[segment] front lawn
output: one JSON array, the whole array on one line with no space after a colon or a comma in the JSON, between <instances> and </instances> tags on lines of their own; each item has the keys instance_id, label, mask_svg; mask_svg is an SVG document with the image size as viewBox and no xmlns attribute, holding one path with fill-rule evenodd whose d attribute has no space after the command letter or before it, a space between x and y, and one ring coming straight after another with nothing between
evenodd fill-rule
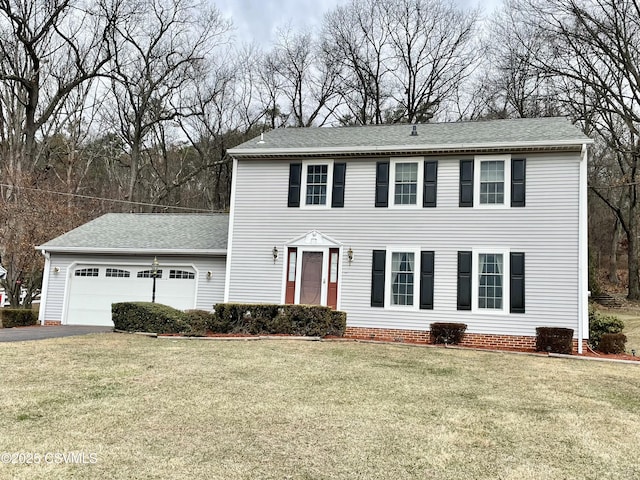
<instances>
[{"instance_id":1,"label":"front lawn","mask_svg":"<svg viewBox=\"0 0 640 480\"><path fill-rule=\"evenodd\" d=\"M151 339L132 335L107 334L0 345L1 386L0 452L39 454L84 452L87 464L73 465L54 461L31 465L0 464L0 478L35 479L166 479L406 479L640 479L640 366L459 350L356 343L278 341L206 341Z\"/></svg>"}]
</instances>

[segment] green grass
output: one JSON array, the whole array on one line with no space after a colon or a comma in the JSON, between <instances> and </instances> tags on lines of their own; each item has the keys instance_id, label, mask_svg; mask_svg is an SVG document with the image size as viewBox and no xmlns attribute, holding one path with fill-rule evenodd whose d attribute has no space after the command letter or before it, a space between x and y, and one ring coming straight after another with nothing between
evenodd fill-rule
<instances>
[{"instance_id":1,"label":"green grass","mask_svg":"<svg viewBox=\"0 0 640 480\"><path fill-rule=\"evenodd\" d=\"M227 342L152 339L129 335L106 334L0 345L0 364L4 366L1 391L0 452L81 452L98 455L95 465L0 465L0 478L33 479L165 479L405 479L639 479L638 448L640 440L640 366L468 351L375 344L283 341Z\"/></svg>"}]
</instances>

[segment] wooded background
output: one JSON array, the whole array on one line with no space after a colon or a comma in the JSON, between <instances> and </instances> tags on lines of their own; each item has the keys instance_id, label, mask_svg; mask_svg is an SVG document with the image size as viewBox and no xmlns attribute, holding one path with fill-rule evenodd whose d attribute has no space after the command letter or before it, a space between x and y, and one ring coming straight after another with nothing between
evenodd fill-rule
<instances>
[{"instance_id":1,"label":"wooded background","mask_svg":"<svg viewBox=\"0 0 640 480\"><path fill-rule=\"evenodd\" d=\"M626 260L629 299L640 299L638 201L640 97L640 5L632 0L505 0L498 12L489 18L474 10L462 10L447 0L351 0L325 13L321 25L313 32L291 26L281 29L274 45L263 46L234 38L232 19L223 17L213 3L195 0L0 0L0 256L8 275L1 282L15 307L21 287L28 289L26 307L41 284L43 258L32 248L106 212L177 212L228 211L232 171L226 150L267 130L275 128L471 120L565 115L596 141L589 160L589 204L590 252L597 266L611 268L610 281L617 282L618 255Z\"/></svg>"}]
</instances>

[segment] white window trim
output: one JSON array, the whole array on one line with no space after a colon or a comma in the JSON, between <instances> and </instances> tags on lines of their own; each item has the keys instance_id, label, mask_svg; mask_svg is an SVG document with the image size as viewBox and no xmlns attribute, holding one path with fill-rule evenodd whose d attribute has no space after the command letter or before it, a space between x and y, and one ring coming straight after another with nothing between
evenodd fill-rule
<instances>
[{"instance_id":1,"label":"white window trim","mask_svg":"<svg viewBox=\"0 0 640 480\"><path fill-rule=\"evenodd\" d=\"M408 209L417 209L422 208L423 204L424 178L424 165L425 157L396 157L390 159L389 186L389 191L388 204L389 208ZM417 185L416 204L395 204L395 181L396 165L399 163L417 163L418 167L417 176Z\"/></svg>"},{"instance_id":2,"label":"white window trim","mask_svg":"<svg viewBox=\"0 0 640 480\"><path fill-rule=\"evenodd\" d=\"M511 250L503 247L485 247L481 248L476 248L472 250L472 313L488 315L508 315L510 311L510 256ZM501 254L503 257L503 302L502 309L493 309L479 308L479 278L480 274L479 267L479 254Z\"/></svg>"},{"instance_id":3,"label":"white window trim","mask_svg":"<svg viewBox=\"0 0 640 480\"><path fill-rule=\"evenodd\" d=\"M421 248L414 246L386 246L385 271L385 309L401 311L419 311L420 280L421 256L420 257ZM414 301L413 305L392 305L392 287L391 283L392 275L392 253L404 253L414 253Z\"/></svg>"},{"instance_id":4,"label":"white window trim","mask_svg":"<svg viewBox=\"0 0 640 480\"><path fill-rule=\"evenodd\" d=\"M510 196L511 192L511 154L504 154L502 155L476 155L474 158L474 208L489 209L498 209L511 208L511 200ZM504 161L504 204L480 204L480 185L481 163L487 161Z\"/></svg>"},{"instance_id":5,"label":"white window trim","mask_svg":"<svg viewBox=\"0 0 640 480\"><path fill-rule=\"evenodd\" d=\"M326 160L307 160L302 162L301 196L300 203L300 208L307 209L330 209L332 201L333 179L333 168L334 160ZM327 186L326 203L323 205L306 204L307 196L307 171L309 165L327 165Z\"/></svg>"}]
</instances>

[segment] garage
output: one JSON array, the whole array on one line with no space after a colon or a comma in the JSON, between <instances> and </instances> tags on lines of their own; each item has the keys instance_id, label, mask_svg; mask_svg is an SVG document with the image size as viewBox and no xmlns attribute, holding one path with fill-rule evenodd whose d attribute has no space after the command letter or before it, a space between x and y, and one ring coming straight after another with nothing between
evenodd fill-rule
<instances>
[{"instance_id":1,"label":"garage","mask_svg":"<svg viewBox=\"0 0 640 480\"><path fill-rule=\"evenodd\" d=\"M155 302L182 310L195 309L211 311L215 304L223 301L225 280L228 227L228 214L141 214L112 213L104 215L37 247L45 257L41 304L39 314L40 322L45 325L90 325L113 326L111 319L111 304L125 301L152 301L153 271L156 270Z\"/></svg>"},{"instance_id":2,"label":"garage","mask_svg":"<svg viewBox=\"0 0 640 480\"><path fill-rule=\"evenodd\" d=\"M130 301L151 301L153 286L153 273L148 265L79 265L74 266L70 275L69 296L66 323L72 325L99 325L112 326L111 315L111 303ZM193 267L180 265L158 269L156 275L156 286L155 301L182 310L193 309L195 305L196 287L196 273Z\"/></svg>"}]
</instances>

